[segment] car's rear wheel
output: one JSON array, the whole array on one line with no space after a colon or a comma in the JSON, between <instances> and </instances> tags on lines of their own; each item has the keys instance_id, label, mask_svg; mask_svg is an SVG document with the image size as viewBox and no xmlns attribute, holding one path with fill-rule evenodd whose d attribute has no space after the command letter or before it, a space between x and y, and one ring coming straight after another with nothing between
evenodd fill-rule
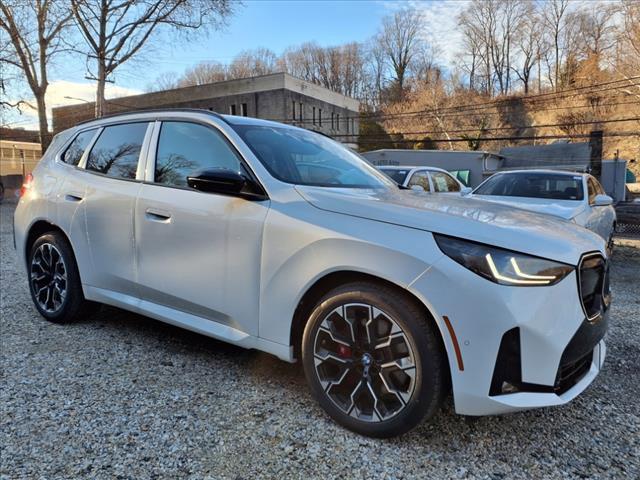
<instances>
[{"instance_id":1,"label":"car's rear wheel","mask_svg":"<svg viewBox=\"0 0 640 480\"><path fill-rule=\"evenodd\" d=\"M316 399L333 419L350 430L373 437L388 437L405 433L436 412L445 393L445 362L441 343L423 309L406 294L388 286L359 281L336 288L323 297L313 309L303 335L302 354L306 378Z\"/></svg>"},{"instance_id":2,"label":"car's rear wheel","mask_svg":"<svg viewBox=\"0 0 640 480\"><path fill-rule=\"evenodd\" d=\"M30 251L28 260L30 292L34 303L40 314L46 319L52 322L63 323L74 321L91 314L96 310L97 305L86 300L83 294L77 266L71 247L65 238L57 232L49 232L39 237L34 243Z\"/></svg>"}]
</instances>

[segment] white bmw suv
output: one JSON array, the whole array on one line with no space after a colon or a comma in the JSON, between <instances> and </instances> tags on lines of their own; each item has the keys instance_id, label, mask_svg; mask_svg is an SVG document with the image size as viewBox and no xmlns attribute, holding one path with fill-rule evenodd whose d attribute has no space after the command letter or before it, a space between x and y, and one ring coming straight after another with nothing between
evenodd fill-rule
<instances>
[{"instance_id":1,"label":"white bmw suv","mask_svg":"<svg viewBox=\"0 0 640 480\"><path fill-rule=\"evenodd\" d=\"M288 362L301 360L312 392L327 413L343 426L369 436L385 437L404 433L435 412L450 390L458 414L485 415L567 403L595 379L603 363L610 296L605 242L599 236L577 225L495 203L448 196L428 196L400 188L353 152L322 135L278 123L191 110L166 110L125 114L83 123L58 135L24 187L14 220L16 250L26 268L34 305L46 320L61 323L81 319L100 303L113 305L241 346L271 353Z\"/></svg>"}]
</instances>

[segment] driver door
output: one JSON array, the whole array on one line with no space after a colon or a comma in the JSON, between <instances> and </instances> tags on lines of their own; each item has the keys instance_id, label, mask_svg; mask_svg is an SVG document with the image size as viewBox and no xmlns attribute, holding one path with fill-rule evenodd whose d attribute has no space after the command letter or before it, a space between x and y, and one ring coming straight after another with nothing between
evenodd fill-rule
<instances>
[{"instance_id":1,"label":"driver door","mask_svg":"<svg viewBox=\"0 0 640 480\"><path fill-rule=\"evenodd\" d=\"M251 335L258 335L258 316L259 286L263 225L269 206L269 200L254 201L236 197L193 190L187 186L187 177L200 169L223 168L240 171L244 168L239 154L219 131L213 126L183 121L165 121L156 123L145 182L141 187L135 211L135 225L139 291L142 299L172 309L177 313L184 312L240 330Z\"/></svg>"}]
</instances>

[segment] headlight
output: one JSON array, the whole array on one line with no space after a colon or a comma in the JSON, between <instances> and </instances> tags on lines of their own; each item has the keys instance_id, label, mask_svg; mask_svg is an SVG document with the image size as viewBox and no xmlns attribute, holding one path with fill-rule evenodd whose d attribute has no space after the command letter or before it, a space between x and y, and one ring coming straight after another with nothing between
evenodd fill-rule
<instances>
[{"instance_id":1,"label":"headlight","mask_svg":"<svg viewBox=\"0 0 640 480\"><path fill-rule=\"evenodd\" d=\"M479 275L498 284L516 286L545 286L555 284L575 269L573 266L483 244L444 235L434 234L435 240L442 252L458 263Z\"/></svg>"}]
</instances>

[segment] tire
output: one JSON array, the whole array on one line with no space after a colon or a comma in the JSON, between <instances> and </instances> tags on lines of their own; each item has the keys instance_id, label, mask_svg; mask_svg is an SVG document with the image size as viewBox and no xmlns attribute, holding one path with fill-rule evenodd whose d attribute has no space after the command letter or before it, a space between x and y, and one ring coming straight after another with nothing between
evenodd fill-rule
<instances>
[{"instance_id":1,"label":"tire","mask_svg":"<svg viewBox=\"0 0 640 480\"><path fill-rule=\"evenodd\" d=\"M94 313L98 308L98 304L86 300L83 293L79 274L73 251L67 240L58 232L49 232L39 237L34 243L28 257L28 270L30 293L35 306L39 312L46 320L56 323L67 323L79 320Z\"/></svg>"},{"instance_id":2,"label":"tire","mask_svg":"<svg viewBox=\"0 0 640 480\"><path fill-rule=\"evenodd\" d=\"M446 393L446 357L438 333L420 305L400 290L371 282L355 282L338 287L326 294L314 307L304 330L302 342L302 356L305 375L313 395L323 408L336 422L350 430L366 436L385 438L405 433L436 413Z\"/></svg>"}]
</instances>

